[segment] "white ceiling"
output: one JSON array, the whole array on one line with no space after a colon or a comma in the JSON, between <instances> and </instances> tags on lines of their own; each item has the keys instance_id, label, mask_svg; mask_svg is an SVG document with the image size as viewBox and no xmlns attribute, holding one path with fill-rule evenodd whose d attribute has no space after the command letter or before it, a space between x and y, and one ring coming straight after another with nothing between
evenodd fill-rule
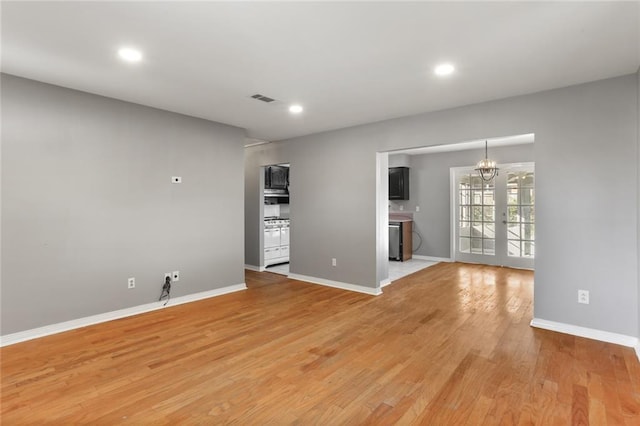
<instances>
[{"instance_id":1,"label":"white ceiling","mask_svg":"<svg viewBox=\"0 0 640 426\"><path fill-rule=\"evenodd\" d=\"M2 72L243 127L251 139L278 140L317 132L581 83L635 72L640 65L640 2L422 2L12 2L2 1ZM124 44L142 49L145 59L137 65L122 63L115 53ZM433 76L432 67L443 61L455 62L458 72L444 80ZM302 104L306 111L296 117L286 110L293 101ZM269 105L249 98L256 92L279 100Z\"/></svg>"}]
</instances>

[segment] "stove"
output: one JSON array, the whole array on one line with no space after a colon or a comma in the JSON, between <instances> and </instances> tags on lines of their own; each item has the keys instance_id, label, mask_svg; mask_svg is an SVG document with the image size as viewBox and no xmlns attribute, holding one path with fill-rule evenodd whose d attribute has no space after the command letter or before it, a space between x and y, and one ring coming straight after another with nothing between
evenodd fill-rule
<instances>
[{"instance_id":1,"label":"stove","mask_svg":"<svg viewBox=\"0 0 640 426\"><path fill-rule=\"evenodd\" d=\"M274 227L288 227L290 223L290 220L286 218L268 217L263 220L265 221L264 222L265 226Z\"/></svg>"}]
</instances>

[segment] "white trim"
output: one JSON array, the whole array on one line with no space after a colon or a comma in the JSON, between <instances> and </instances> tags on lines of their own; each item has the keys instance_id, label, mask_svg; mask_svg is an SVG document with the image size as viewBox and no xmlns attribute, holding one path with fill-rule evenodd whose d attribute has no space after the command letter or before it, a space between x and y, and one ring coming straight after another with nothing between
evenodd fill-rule
<instances>
[{"instance_id":1,"label":"white trim","mask_svg":"<svg viewBox=\"0 0 640 426\"><path fill-rule=\"evenodd\" d=\"M391 284L392 282L390 278L386 278L380 282L380 288L382 288L386 286Z\"/></svg>"},{"instance_id":2,"label":"white trim","mask_svg":"<svg viewBox=\"0 0 640 426\"><path fill-rule=\"evenodd\" d=\"M289 278L310 283L323 285L325 286L363 293L371 295L378 295L382 294L381 288L372 288L359 285L352 284L334 281L325 279L290 273L288 276Z\"/></svg>"},{"instance_id":3,"label":"white trim","mask_svg":"<svg viewBox=\"0 0 640 426\"><path fill-rule=\"evenodd\" d=\"M58 333L88 326L157 310L226 294L247 289L246 284L242 283L174 298L173 297L165 307L163 301L155 302L100 314L59 323L5 335L0 337L0 347L6 346Z\"/></svg>"},{"instance_id":4,"label":"white trim","mask_svg":"<svg viewBox=\"0 0 640 426\"><path fill-rule=\"evenodd\" d=\"M415 254L411 257L420 260L430 261L437 262L452 262L454 261L450 258L433 257L429 256L415 255Z\"/></svg>"},{"instance_id":5,"label":"white trim","mask_svg":"<svg viewBox=\"0 0 640 426\"><path fill-rule=\"evenodd\" d=\"M630 336L589 328L568 324L545 320L543 319L533 318L530 324L533 327L549 330L572 335L610 343L618 344L624 346L635 348L638 355L638 338Z\"/></svg>"},{"instance_id":6,"label":"white trim","mask_svg":"<svg viewBox=\"0 0 640 426\"><path fill-rule=\"evenodd\" d=\"M257 266L246 264L245 263L244 268L253 271L260 272L264 272L266 269L266 267L262 266Z\"/></svg>"},{"instance_id":7,"label":"white trim","mask_svg":"<svg viewBox=\"0 0 640 426\"><path fill-rule=\"evenodd\" d=\"M640 362L640 343L638 343L635 347L635 351L638 359Z\"/></svg>"},{"instance_id":8,"label":"white trim","mask_svg":"<svg viewBox=\"0 0 640 426\"><path fill-rule=\"evenodd\" d=\"M485 147L485 141L491 140L494 148L527 144L533 144L535 141L535 133L529 133L502 137L490 137L476 140L452 143L445 143L421 147L396 150L389 151L389 153L394 154L419 155L440 153L445 152L451 152L467 150L482 149Z\"/></svg>"},{"instance_id":9,"label":"white trim","mask_svg":"<svg viewBox=\"0 0 640 426\"><path fill-rule=\"evenodd\" d=\"M450 184L450 189L449 193L450 199L450 211L451 213L449 218L450 222L450 257L455 263L456 259L456 252L458 244L456 241L456 228L458 225L457 221L458 215L457 197L456 186L455 184L457 169L451 166L449 175L450 179L449 186Z\"/></svg>"}]
</instances>

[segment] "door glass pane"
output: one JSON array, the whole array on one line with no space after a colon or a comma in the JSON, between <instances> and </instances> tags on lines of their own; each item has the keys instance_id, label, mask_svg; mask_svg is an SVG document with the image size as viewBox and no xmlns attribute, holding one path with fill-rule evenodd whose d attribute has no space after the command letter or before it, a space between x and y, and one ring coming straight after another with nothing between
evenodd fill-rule
<instances>
[{"instance_id":1,"label":"door glass pane","mask_svg":"<svg viewBox=\"0 0 640 426\"><path fill-rule=\"evenodd\" d=\"M508 238L511 239L520 239L521 234L520 233L520 224L518 223L509 223L508 226Z\"/></svg>"},{"instance_id":2,"label":"door glass pane","mask_svg":"<svg viewBox=\"0 0 640 426\"><path fill-rule=\"evenodd\" d=\"M508 256L511 256L520 257L520 241L518 240L508 240Z\"/></svg>"},{"instance_id":3,"label":"door glass pane","mask_svg":"<svg viewBox=\"0 0 640 426\"><path fill-rule=\"evenodd\" d=\"M533 188L534 186L534 173L532 172L523 172L520 181L520 186L524 188Z\"/></svg>"},{"instance_id":4,"label":"door glass pane","mask_svg":"<svg viewBox=\"0 0 640 426\"><path fill-rule=\"evenodd\" d=\"M518 223L519 221L519 207L517 206L509 206L508 209L508 222L514 222Z\"/></svg>"},{"instance_id":5,"label":"door glass pane","mask_svg":"<svg viewBox=\"0 0 640 426\"><path fill-rule=\"evenodd\" d=\"M495 224L493 223L484 223L484 228L483 237L486 239L494 239L495 237Z\"/></svg>"},{"instance_id":6,"label":"door glass pane","mask_svg":"<svg viewBox=\"0 0 640 426\"><path fill-rule=\"evenodd\" d=\"M472 204L477 205L482 205L483 200L482 191L483 190L473 190L472 193Z\"/></svg>"},{"instance_id":7,"label":"door glass pane","mask_svg":"<svg viewBox=\"0 0 640 426\"><path fill-rule=\"evenodd\" d=\"M482 220L486 222L495 222L495 207L493 206L484 206L483 209L483 215Z\"/></svg>"},{"instance_id":8,"label":"door glass pane","mask_svg":"<svg viewBox=\"0 0 640 426\"><path fill-rule=\"evenodd\" d=\"M507 187L509 188L518 187L519 182L519 175L520 174L511 172L508 174L507 181Z\"/></svg>"},{"instance_id":9,"label":"door glass pane","mask_svg":"<svg viewBox=\"0 0 640 426\"><path fill-rule=\"evenodd\" d=\"M482 254L482 238L472 238L471 241L471 253L476 254Z\"/></svg>"},{"instance_id":10,"label":"door glass pane","mask_svg":"<svg viewBox=\"0 0 640 426\"><path fill-rule=\"evenodd\" d=\"M474 204L473 209L473 214L472 219L475 221L482 221L482 206L475 206Z\"/></svg>"},{"instance_id":11,"label":"door glass pane","mask_svg":"<svg viewBox=\"0 0 640 426\"><path fill-rule=\"evenodd\" d=\"M476 189L480 189L483 187L483 183L482 178L478 175L472 175L471 178L471 182L472 188Z\"/></svg>"},{"instance_id":12,"label":"door glass pane","mask_svg":"<svg viewBox=\"0 0 640 426\"><path fill-rule=\"evenodd\" d=\"M525 205L533 205L535 200L534 199L534 189L532 188L522 188L524 189L520 189L520 204Z\"/></svg>"},{"instance_id":13,"label":"door glass pane","mask_svg":"<svg viewBox=\"0 0 640 426\"><path fill-rule=\"evenodd\" d=\"M534 240L535 236L534 232L535 226L534 224L522 224L522 239L530 240Z\"/></svg>"},{"instance_id":14,"label":"door glass pane","mask_svg":"<svg viewBox=\"0 0 640 426\"><path fill-rule=\"evenodd\" d=\"M523 257L534 258L535 256L535 242L531 241L523 241L523 250L522 255Z\"/></svg>"},{"instance_id":15,"label":"door glass pane","mask_svg":"<svg viewBox=\"0 0 640 426\"><path fill-rule=\"evenodd\" d=\"M468 190L461 190L460 193L460 205L467 205L471 204L471 200L470 191Z\"/></svg>"},{"instance_id":16,"label":"door glass pane","mask_svg":"<svg viewBox=\"0 0 640 426\"><path fill-rule=\"evenodd\" d=\"M508 205L507 210L507 220L508 256L533 258L535 254L535 217L534 202L535 198L534 185L534 173L521 171L515 172L509 171L507 179L508 183L507 194Z\"/></svg>"},{"instance_id":17,"label":"door glass pane","mask_svg":"<svg viewBox=\"0 0 640 426\"><path fill-rule=\"evenodd\" d=\"M463 253L470 253L470 238L460 238L459 241L459 251Z\"/></svg>"},{"instance_id":18,"label":"door glass pane","mask_svg":"<svg viewBox=\"0 0 640 426\"><path fill-rule=\"evenodd\" d=\"M465 222L461 221L459 224L459 236L464 237L470 237L471 231L470 232L471 227L471 223L469 222Z\"/></svg>"},{"instance_id":19,"label":"door glass pane","mask_svg":"<svg viewBox=\"0 0 640 426\"><path fill-rule=\"evenodd\" d=\"M471 221L470 208L469 206L461 206L460 209L460 218L458 218L462 221Z\"/></svg>"},{"instance_id":20,"label":"door glass pane","mask_svg":"<svg viewBox=\"0 0 640 426\"><path fill-rule=\"evenodd\" d=\"M486 189L483 193L483 203L485 206L490 205L495 205L495 201L494 197L495 195L495 191L491 189Z\"/></svg>"},{"instance_id":21,"label":"door glass pane","mask_svg":"<svg viewBox=\"0 0 640 426\"><path fill-rule=\"evenodd\" d=\"M495 240L491 239L484 239L483 242L483 251L485 255L495 255Z\"/></svg>"},{"instance_id":22,"label":"door glass pane","mask_svg":"<svg viewBox=\"0 0 640 426\"><path fill-rule=\"evenodd\" d=\"M534 207L532 206L522 206L521 209L522 217L522 221L524 222L533 223L535 222L534 211Z\"/></svg>"},{"instance_id":23,"label":"door glass pane","mask_svg":"<svg viewBox=\"0 0 640 426\"><path fill-rule=\"evenodd\" d=\"M482 236L483 227L482 226L482 222L473 222L472 228L471 231L471 236L473 237L477 237L481 238Z\"/></svg>"}]
</instances>

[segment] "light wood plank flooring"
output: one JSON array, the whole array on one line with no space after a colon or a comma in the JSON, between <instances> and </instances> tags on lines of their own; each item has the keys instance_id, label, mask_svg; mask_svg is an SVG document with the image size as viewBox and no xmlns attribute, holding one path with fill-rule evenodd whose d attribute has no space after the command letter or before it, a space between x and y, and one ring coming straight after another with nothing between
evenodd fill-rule
<instances>
[{"instance_id":1,"label":"light wood plank flooring","mask_svg":"<svg viewBox=\"0 0 640 426\"><path fill-rule=\"evenodd\" d=\"M507 424L520 425L640 425L640 366L632 349L532 328L532 272L484 266L455 263L436 265L395 282L376 297L295 281L277 274L246 272L249 290L97 325L2 348L1 421L3 425L38 424L131 424L344 425L364 424L487 425Z\"/></svg>"}]
</instances>

